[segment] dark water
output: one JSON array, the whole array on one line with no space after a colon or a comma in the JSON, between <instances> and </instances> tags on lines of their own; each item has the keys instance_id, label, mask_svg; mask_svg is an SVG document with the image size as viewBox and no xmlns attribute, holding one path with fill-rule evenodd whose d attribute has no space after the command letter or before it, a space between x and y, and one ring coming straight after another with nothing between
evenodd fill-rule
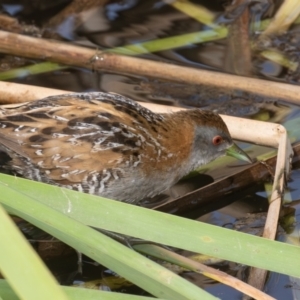
<instances>
[{"instance_id":1,"label":"dark water","mask_svg":"<svg viewBox=\"0 0 300 300\"><path fill-rule=\"evenodd\" d=\"M1 0L0 5L3 12L18 19L24 25L37 26L37 35L58 39L102 50L197 32L210 30L209 27L188 16L162 1L140 1L136 0L118 1L110 1L107 5L95 7L89 11L82 13L79 17L67 16L55 25L51 25L50 19L62 10L71 1L10 1ZM189 107L200 107L213 110L219 113L258 119L285 124L290 130L293 141L299 140L298 120L300 111L297 106L288 104L282 99L266 98L255 93L214 88L203 86L182 85L134 75L122 75L72 67L54 72L12 79L11 81L77 92L98 91L113 92L125 95L135 100ZM139 55L143 58L209 70L224 71L227 46L227 39L223 39L206 43L188 44L175 49L165 50ZM201 216L200 220L223 226L234 225L237 219L244 217L246 213L264 212L267 206L267 197L261 186L250 192L226 207ZM292 71L252 53L252 76L267 79L295 84L299 83L299 70ZM268 45L282 51L293 61L297 61L299 57L300 31L299 25L295 25L289 33L270 40ZM293 290L297 289L297 283L290 284L286 276L271 274L267 284L267 289L275 297L281 299L292 299ZM299 169L292 171L290 186L292 205L295 209L295 224L299 224L299 216L300 180ZM223 299L241 299L240 293L220 284L204 281L203 285L211 293ZM204 5L215 14L216 19L221 23L226 21L228 25L235 20L223 14L225 1L192 1ZM256 11L251 7L253 11L252 20L258 20L263 17L272 17L274 13L270 7L266 6ZM0 56L2 70L7 69L7 64L11 64L12 68L17 65L16 59L10 60L5 56ZM231 270L236 269L243 278L244 269L231 266ZM24 60L24 66L36 63L31 60ZM298 230L296 225L293 235L298 235ZM255 40L255 32L250 37ZM198 279L189 278L197 282Z\"/></svg>"}]
</instances>

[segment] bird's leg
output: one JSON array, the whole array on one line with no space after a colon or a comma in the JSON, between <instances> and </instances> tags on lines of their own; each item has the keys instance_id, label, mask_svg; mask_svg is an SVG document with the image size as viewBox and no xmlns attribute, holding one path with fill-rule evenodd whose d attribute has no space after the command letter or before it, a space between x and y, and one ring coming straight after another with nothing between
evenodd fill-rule
<instances>
[{"instance_id":1,"label":"bird's leg","mask_svg":"<svg viewBox=\"0 0 300 300\"><path fill-rule=\"evenodd\" d=\"M78 267L77 272L82 275L83 271L83 266L82 268L83 264L82 257L82 253L78 251L75 249L76 253L77 253L78 261L77 260Z\"/></svg>"}]
</instances>

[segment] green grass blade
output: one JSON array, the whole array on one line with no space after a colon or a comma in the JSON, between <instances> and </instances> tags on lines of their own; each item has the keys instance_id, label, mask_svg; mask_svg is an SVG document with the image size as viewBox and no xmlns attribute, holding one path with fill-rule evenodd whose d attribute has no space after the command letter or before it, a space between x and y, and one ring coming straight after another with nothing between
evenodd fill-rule
<instances>
[{"instance_id":1,"label":"green grass blade","mask_svg":"<svg viewBox=\"0 0 300 300\"><path fill-rule=\"evenodd\" d=\"M300 277L300 263L296 263L300 254L300 248L295 246L258 237L203 223L190 220L159 212L153 211L136 206L109 200L94 196L26 180L1 174L0 181L2 186L14 188L31 197L48 205L90 226L97 227L164 244L228 260L293 276Z\"/></svg>"},{"instance_id":2,"label":"green grass blade","mask_svg":"<svg viewBox=\"0 0 300 300\"><path fill-rule=\"evenodd\" d=\"M171 37L163 38L155 40L123 46L105 50L105 52L110 52L115 54L126 55L139 55L179 48L189 45L207 42L221 39L226 37L228 32L227 28L223 27L216 30L209 30L198 32L189 33Z\"/></svg>"},{"instance_id":3,"label":"green grass blade","mask_svg":"<svg viewBox=\"0 0 300 300\"><path fill-rule=\"evenodd\" d=\"M51 300L55 299L60 300L67 300L68 298L58 285L55 279L44 265L41 260L20 232L11 219L0 205L0 236L1 240L0 255L0 267L1 273L5 276L21 299L28 300L36 299ZM1 289L0 287L0 296L2 296Z\"/></svg>"},{"instance_id":4,"label":"green grass blade","mask_svg":"<svg viewBox=\"0 0 300 300\"><path fill-rule=\"evenodd\" d=\"M20 181L19 177L14 179L18 180L12 185L1 182L0 187L1 194L0 201L10 213L17 215L68 244L89 257L109 268L156 296L168 299L215 299L214 297L187 281L141 255L91 228L35 200L25 194L21 189L17 192L18 187L14 184ZM63 196L72 208L72 197L83 194L65 195L66 190L57 188L63 192ZM27 189L34 182L26 181L27 185ZM46 192L42 198L46 198L49 196ZM55 193L51 195L56 197ZM60 202L60 198L56 199ZM26 182L21 179L22 182Z\"/></svg>"},{"instance_id":5,"label":"green grass blade","mask_svg":"<svg viewBox=\"0 0 300 300\"><path fill-rule=\"evenodd\" d=\"M31 65L13 69L6 71L0 72L0 79L1 81L8 80L21 77L25 77L30 75L34 75L49 72L56 71L68 68L67 66L60 65L56 63L48 62L42 62L44 63L39 63Z\"/></svg>"},{"instance_id":6,"label":"green grass blade","mask_svg":"<svg viewBox=\"0 0 300 300\"><path fill-rule=\"evenodd\" d=\"M62 287L63 291L68 295L69 299L74 300L150 300L154 297L149 297L130 295L119 293L110 292L102 291L87 289L71 287ZM20 298L16 295L12 289L5 280L0 280L0 297L3 297L4 300L20 300ZM164 300L161 298L154 298L160 300ZM31 298L32 300L37 298ZM52 298L55 299L57 298Z\"/></svg>"}]
</instances>

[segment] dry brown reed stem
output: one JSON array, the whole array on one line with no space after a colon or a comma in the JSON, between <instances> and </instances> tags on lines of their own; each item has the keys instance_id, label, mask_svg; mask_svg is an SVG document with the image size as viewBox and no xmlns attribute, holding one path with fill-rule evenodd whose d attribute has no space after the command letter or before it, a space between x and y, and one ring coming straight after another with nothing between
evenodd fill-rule
<instances>
[{"instance_id":1,"label":"dry brown reed stem","mask_svg":"<svg viewBox=\"0 0 300 300\"><path fill-rule=\"evenodd\" d=\"M251 76L252 72L251 53L251 49L249 33L249 9L246 0L237 0L230 4L226 9L236 9L240 7L244 6L244 11L229 25L228 30L227 42L224 63L224 71L226 72L235 74L243 76Z\"/></svg>"},{"instance_id":2,"label":"dry brown reed stem","mask_svg":"<svg viewBox=\"0 0 300 300\"><path fill-rule=\"evenodd\" d=\"M269 97L273 97L283 99L295 103L299 103L300 87L287 84L237 76L185 67L137 58L122 56L86 48L56 41L41 39L0 31L0 53L4 53L31 58L51 61L67 65L106 71L152 77L160 79L189 84L204 84L223 88L236 89L255 93Z\"/></svg>"},{"instance_id":3,"label":"dry brown reed stem","mask_svg":"<svg viewBox=\"0 0 300 300\"><path fill-rule=\"evenodd\" d=\"M52 96L61 94L66 93L70 93L70 91L59 90L55 89L41 87L35 86L31 86L23 84L12 83L8 82L0 81L0 104L10 104L28 102L35 100L44 98L48 96Z\"/></svg>"},{"instance_id":4,"label":"dry brown reed stem","mask_svg":"<svg viewBox=\"0 0 300 300\"><path fill-rule=\"evenodd\" d=\"M145 244L146 245L134 245L133 248L142 253L161 259L162 257L166 257L175 263L181 262L183 268L185 267L184 265L190 266L190 270L194 270L194 271L207 277L227 285L255 299L266 300L274 300L276 299L254 288L248 284L226 273L203 264L192 260L188 258L155 245Z\"/></svg>"},{"instance_id":5,"label":"dry brown reed stem","mask_svg":"<svg viewBox=\"0 0 300 300\"><path fill-rule=\"evenodd\" d=\"M284 127L278 124L278 127L273 129L275 130L274 134L277 135L276 141L279 145L278 150L276 167L274 181L272 189L272 193L269 202L269 207L266 221L263 233L263 237L274 240L276 236L278 219L279 217L286 179L288 175L285 170L283 166L289 169L290 167L293 152L288 138L287 133ZM253 286L259 289L263 289L264 285L267 276L267 272L268 271L256 268L251 268L250 274L248 279L248 283Z\"/></svg>"}]
</instances>

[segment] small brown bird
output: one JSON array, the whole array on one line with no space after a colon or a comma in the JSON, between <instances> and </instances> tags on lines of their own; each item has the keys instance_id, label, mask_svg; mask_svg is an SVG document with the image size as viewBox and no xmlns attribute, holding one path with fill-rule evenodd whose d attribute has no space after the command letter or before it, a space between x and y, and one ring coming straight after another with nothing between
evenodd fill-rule
<instances>
[{"instance_id":1,"label":"small brown bird","mask_svg":"<svg viewBox=\"0 0 300 300\"><path fill-rule=\"evenodd\" d=\"M251 162L250 158L233 143L227 128L221 117L212 112L193 109L167 114L156 114L133 101L120 95L99 92L54 96L21 105L14 108L0 108L0 150L6 152L11 158L6 167L26 178L130 203L136 203L143 198L152 197L166 190L191 171L225 154Z\"/></svg>"}]
</instances>

